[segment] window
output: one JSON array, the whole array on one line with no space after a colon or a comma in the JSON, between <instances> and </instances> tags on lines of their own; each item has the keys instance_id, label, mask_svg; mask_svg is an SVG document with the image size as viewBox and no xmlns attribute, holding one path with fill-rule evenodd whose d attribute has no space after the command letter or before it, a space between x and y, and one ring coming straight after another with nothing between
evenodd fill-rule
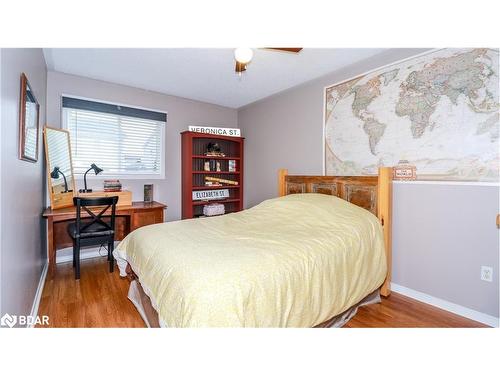
<instances>
[{"instance_id":1,"label":"window","mask_svg":"<svg viewBox=\"0 0 500 375\"><path fill-rule=\"evenodd\" d=\"M63 127L70 132L73 164L75 175L83 175L93 162L104 170L103 176L110 177L135 178L164 178L164 131L167 114L140 109L67 97L63 97Z\"/></svg>"}]
</instances>

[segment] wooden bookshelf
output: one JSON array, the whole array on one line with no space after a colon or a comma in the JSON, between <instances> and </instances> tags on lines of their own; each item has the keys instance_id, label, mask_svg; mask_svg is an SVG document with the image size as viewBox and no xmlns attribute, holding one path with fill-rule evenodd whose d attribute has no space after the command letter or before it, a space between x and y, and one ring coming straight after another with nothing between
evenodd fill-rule
<instances>
[{"instance_id":1,"label":"wooden bookshelf","mask_svg":"<svg viewBox=\"0 0 500 375\"><path fill-rule=\"evenodd\" d=\"M186 131L181 133L182 161L182 219L188 219L198 217L203 215L203 206L210 203L220 203L224 204L226 213L236 212L243 209L243 161L244 155L243 150L244 142L244 138L238 137L218 136ZM229 197L221 199L205 201L197 200L193 202L192 195L193 191L208 190L217 190L220 189L229 189ZM205 186L205 176L215 177L238 182L238 185L223 184L223 186ZM218 143L224 156L205 156L207 146L210 142ZM204 162L211 160L215 160L220 163L221 171L204 171ZM236 170L231 172L228 170L229 166L229 160L235 160Z\"/></svg>"}]
</instances>

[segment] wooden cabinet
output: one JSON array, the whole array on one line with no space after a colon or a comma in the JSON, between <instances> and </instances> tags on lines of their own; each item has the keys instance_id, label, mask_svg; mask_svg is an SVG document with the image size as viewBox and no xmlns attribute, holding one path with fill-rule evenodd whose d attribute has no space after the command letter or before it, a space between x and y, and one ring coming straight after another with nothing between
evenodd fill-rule
<instances>
[{"instance_id":1,"label":"wooden cabinet","mask_svg":"<svg viewBox=\"0 0 500 375\"><path fill-rule=\"evenodd\" d=\"M244 153L244 138L239 137L219 136L187 131L181 133L182 141L182 218L187 219L202 216L204 204L213 203L222 203L225 207L225 213L237 212L243 209ZM226 188L229 192L229 196L222 199L206 201L198 200L193 200L193 192L198 191L220 190ZM206 155L208 143L216 143L220 146L220 150L223 155L215 156ZM232 184L222 182L222 186L206 186L207 177L229 180ZM207 162L210 169L205 168Z\"/></svg>"},{"instance_id":2,"label":"wooden cabinet","mask_svg":"<svg viewBox=\"0 0 500 375\"><path fill-rule=\"evenodd\" d=\"M163 210L153 209L145 210L135 211L132 215L131 231L141 227L149 225L154 224L162 223L164 221L163 216Z\"/></svg>"}]
</instances>

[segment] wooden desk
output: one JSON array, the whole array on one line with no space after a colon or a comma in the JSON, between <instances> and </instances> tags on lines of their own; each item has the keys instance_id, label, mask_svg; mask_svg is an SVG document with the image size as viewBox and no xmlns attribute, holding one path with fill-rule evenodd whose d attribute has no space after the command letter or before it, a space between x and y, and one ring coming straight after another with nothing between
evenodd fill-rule
<instances>
[{"instance_id":1,"label":"wooden desk","mask_svg":"<svg viewBox=\"0 0 500 375\"><path fill-rule=\"evenodd\" d=\"M132 202L131 206L116 206L115 235L115 240L122 240L127 234L140 227L152 224L161 223L164 221L164 210L167 206L163 204L156 202L147 203L143 202ZM48 228L47 232L48 238L48 243L49 277L53 277L55 270L56 250L73 246L72 241L67 232L67 225L76 219L76 209L74 206L65 208L57 209L46 208L43 213L43 217L47 219L48 223ZM87 217L90 215L82 213L82 217Z\"/></svg>"}]
</instances>

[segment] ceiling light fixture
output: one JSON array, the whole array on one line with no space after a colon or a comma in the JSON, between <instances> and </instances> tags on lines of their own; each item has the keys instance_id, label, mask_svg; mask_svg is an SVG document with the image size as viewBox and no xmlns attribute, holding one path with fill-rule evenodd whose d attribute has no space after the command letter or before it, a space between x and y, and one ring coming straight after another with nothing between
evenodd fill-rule
<instances>
[{"instance_id":1,"label":"ceiling light fixture","mask_svg":"<svg viewBox=\"0 0 500 375\"><path fill-rule=\"evenodd\" d=\"M246 67L248 63L252 60L253 54L253 50L250 48L236 48L234 51L234 57L236 61L235 70L237 74L241 77L241 73L246 70Z\"/></svg>"},{"instance_id":2,"label":"ceiling light fixture","mask_svg":"<svg viewBox=\"0 0 500 375\"><path fill-rule=\"evenodd\" d=\"M235 72L241 77L242 72L246 71L248 65L251 61L253 57L253 49L246 47L244 48L237 48L234 50L235 68ZM272 48L269 47L264 49L277 51L282 52L294 53L296 54L300 52L303 48L294 48L288 47L276 48L278 47Z\"/></svg>"},{"instance_id":3,"label":"ceiling light fixture","mask_svg":"<svg viewBox=\"0 0 500 375\"><path fill-rule=\"evenodd\" d=\"M250 48L244 47L246 48L236 48L234 52L234 57L237 62L245 65L249 63L252 60L253 56L253 50Z\"/></svg>"}]
</instances>

